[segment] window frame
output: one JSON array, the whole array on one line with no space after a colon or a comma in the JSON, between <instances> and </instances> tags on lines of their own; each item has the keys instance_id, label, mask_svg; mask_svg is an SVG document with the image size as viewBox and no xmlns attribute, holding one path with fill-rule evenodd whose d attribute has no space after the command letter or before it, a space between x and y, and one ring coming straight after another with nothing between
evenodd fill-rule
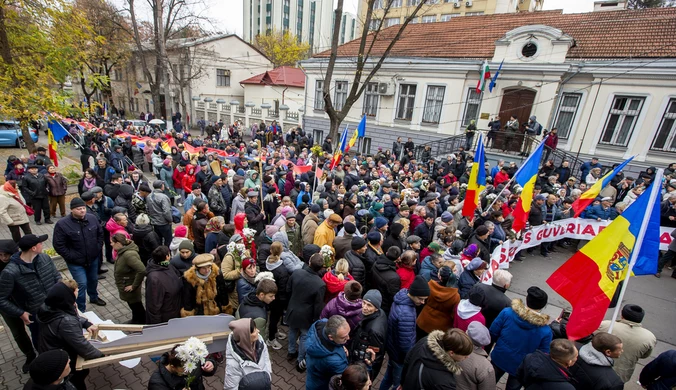
<instances>
[{"instance_id":1,"label":"window frame","mask_svg":"<svg viewBox=\"0 0 676 390\"><path fill-rule=\"evenodd\" d=\"M219 87L230 87L231 81L231 74L229 70L225 69L218 69L217 67L216 72L216 86ZM219 73L223 72L223 74Z\"/></svg>"},{"instance_id":2,"label":"window frame","mask_svg":"<svg viewBox=\"0 0 676 390\"><path fill-rule=\"evenodd\" d=\"M401 21L399 17L393 17L389 18L383 19L384 23L383 27L385 28L393 26L400 25L401 23ZM395 23L390 23L392 22L397 22Z\"/></svg>"},{"instance_id":3,"label":"window frame","mask_svg":"<svg viewBox=\"0 0 676 390\"><path fill-rule=\"evenodd\" d=\"M314 109L317 110L321 110L323 111L325 107L325 103L323 99L323 86L324 80L316 80L315 83L315 96Z\"/></svg>"},{"instance_id":4,"label":"window frame","mask_svg":"<svg viewBox=\"0 0 676 390\"><path fill-rule=\"evenodd\" d=\"M405 121L412 121L413 117L413 112L415 108L415 100L417 92L417 84L403 83L399 85L399 91L397 99L397 105L395 113L395 119ZM405 95L403 89L405 86L407 89ZM405 110L406 112L401 113L405 115L400 115L400 111ZM413 88L413 93L411 96L411 88ZM402 102L404 103L402 109Z\"/></svg>"},{"instance_id":5,"label":"window frame","mask_svg":"<svg viewBox=\"0 0 676 390\"><path fill-rule=\"evenodd\" d=\"M422 119L422 123L431 124L439 124L440 122L442 112L446 86L442 85L428 85L425 100ZM432 96L429 95L433 90L437 92ZM432 118L428 117L431 113ZM439 97L439 89L441 93Z\"/></svg>"},{"instance_id":6,"label":"window frame","mask_svg":"<svg viewBox=\"0 0 676 390\"><path fill-rule=\"evenodd\" d=\"M613 99L603 127L600 136L598 144L605 146L626 148L632 136L641 115L642 110L645 104L646 96L637 96L618 94L613 96ZM621 132L619 131L624 124L627 117L633 117L629 130L626 135L624 142L617 142ZM603 141L609 129L611 122L615 116L619 117L616 121L609 141ZM627 99L626 108L621 110L614 108L620 99ZM639 101L639 108L632 110L629 109L633 100Z\"/></svg>"},{"instance_id":7,"label":"window frame","mask_svg":"<svg viewBox=\"0 0 676 390\"><path fill-rule=\"evenodd\" d=\"M465 106L463 111L463 115L461 124L461 128L466 128L469 124L472 119L478 120L480 114L480 110L483 97L483 91L479 94L478 98L473 96L472 94L476 94L476 88L472 87L468 87L465 102ZM469 117L468 114L471 105L476 104L476 117Z\"/></svg>"},{"instance_id":8,"label":"window frame","mask_svg":"<svg viewBox=\"0 0 676 390\"><path fill-rule=\"evenodd\" d=\"M335 110L340 111L344 106L348 93L349 82L345 80L336 80L334 83L334 99L333 104Z\"/></svg>"},{"instance_id":9,"label":"window frame","mask_svg":"<svg viewBox=\"0 0 676 390\"><path fill-rule=\"evenodd\" d=\"M421 18L421 23L433 23L437 22L437 15L423 15ZM426 21L426 18L434 18L434 20L430 21Z\"/></svg>"},{"instance_id":10,"label":"window frame","mask_svg":"<svg viewBox=\"0 0 676 390\"><path fill-rule=\"evenodd\" d=\"M650 150L669 153L676 152L676 146L672 147L668 146L676 144L676 97L670 97L668 101L656 132L650 147ZM659 148L655 146L661 133L663 133L663 128L668 121L672 121L664 138L663 147ZM671 108L675 112L669 112Z\"/></svg>"},{"instance_id":11,"label":"window frame","mask_svg":"<svg viewBox=\"0 0 676 390\"><path fill-rule=\"evenodd\" d=\"M370 117L376 117L377 115L380 95L378 91L378 82L369 82L365 88L364 91L362 114L366 115Z\"/></svg>"},{"instance_id":12,"label":"window frame","mask_svg":"<svg viewBox=\"0 0 676 390\"><path fill-rule=\"evenodd\" d=\"M452 13L448 14L442 14L440 17L440 22L445 22L449 21L454 18L457 17L461 16L460 14Z\"/></svg>"},{"instance_id":13,"label":"window frame","mask_svg":"<svg viewBox=\"0 0 676 390\"><path fill-rule=\"evenodd\" d=\"M583 95L582 93L570 92L563 92L560 99L555 115L552 128L557 128L558 132L557 133L559 139L569 139L573 131L574 126L580 109L580 105L582 101ZM570 126L567 130L563 129L559 123L561 116L562 112L568 113L572 113L572 118L570 122ZM576 97L577 101L574 107L570 106L563 106L566 97Z\"/></svg>"}]
</instances>

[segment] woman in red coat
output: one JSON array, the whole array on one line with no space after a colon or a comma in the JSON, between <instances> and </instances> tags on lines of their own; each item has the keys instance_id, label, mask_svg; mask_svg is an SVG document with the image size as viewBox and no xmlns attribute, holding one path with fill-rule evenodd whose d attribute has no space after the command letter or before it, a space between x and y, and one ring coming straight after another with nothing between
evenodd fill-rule
<instances>
[{"instance_id":1,"label":"woman in red coat","mask_svg":"<svg viewBox=\"0 0 676 390\"><path fill-rule=\"evenodd\" d=\"M182 181L183 189L184 193L188 194L192 192L192 184L196 181L195 174L195 170L194 166L190 165L187 165L186 167L184 176ZM176 182L175 184L174 183L175 187L177 186Z\"/></svg>"}]
</instances>

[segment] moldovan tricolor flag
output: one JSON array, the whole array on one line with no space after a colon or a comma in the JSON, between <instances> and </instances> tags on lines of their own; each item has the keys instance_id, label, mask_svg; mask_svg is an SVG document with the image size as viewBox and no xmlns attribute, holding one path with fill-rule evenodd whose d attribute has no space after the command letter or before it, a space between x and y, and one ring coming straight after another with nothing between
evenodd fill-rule
<instances>
[{"instance_id":1,"label":"moldovan tricolor flag","mask_svg":"<svg viewBox=\"0 0 676 390\"><path fill-rule=\"evenodd\" d=\"M489 66L487 61L484 61L481 68L480 73L480 78L479 80L476 88L476 92L479 93L483 92L487 83L487 81L491 79L491 76Z\"/></svg>"},{"instance_id":2,"label":"moldovan tricolor flag","mask_svg":"<svg viewBox=\"0 0 676 390\"><path fill-rule=\"evenodd\" d=\"M485 157L484 146L482 140L482 134L480 134L476 150L466 191L465 200L462 211L462 215L469 218L473 217L479 203L479 194L485 189L486 183L486 178L484 165L485 163Z\"/></svg>"},{"instance_id":3,"label":"moldovan tricolor flag","mask_svg":"<svg viewBox=\"0 0 676 390\"><path fill-rule=\"evenodd\" d=\"M359 137L363 137L365 135L366 121L366 115L364 115L361 120L353 135L348 142L346 147L344 153L347 154L350 148L353 147Z\"/></svg>"},{"instance_id":4,"label":"moldovan tricolor flag","mask_svg":"<svg viewBox=\"0 0 676 390\"><path fill-rule=\"evenodd\" d=\"M533 193L539 167L545 142L543 140L538 147L530 156L515 175L515 182L522 187L522 191L512 214L514 218L512 229L517 232L521 230L526 226L533 199Z\"/></svg>"},{"instance_id":5,"label":"moldovan tricolor flag","mask_svg":"<svg viewBox=\"0 0 676 390\"><path fill-rule=\"evenodd\" d=\"M48 124L48 146L49 156L54 165L58 167L58 157L57 153L58 147L58 142L65 137L68 136L68 133L64 127L58 122L52 119Z\"/></svg>"},{"instance_id":6,"label":"moldovan tricolor flag","mask_svg":"<svg viewBox=\"0 0 676 390\"><path fill-rule=\"evenodd\" d=\"M343 154L347 146L347 139L348 127L347 124L344 130L341 135L340 142L334 155L332 161L330 165L330 170L333 170L337 166L340 161Z\"/></svg>"},{"instance_id":7,"label":"moldovan tricolor flag","mask_svg":"<svg viewBox=\"0 0 676 390\"><path fill-rule=\"evenodd\" d=\"M658 171L654 182L642 195L595 237L550 276L547 281L548 285L570 303L573 309L566 328L568 338L575 340L587 336L597 330L604 317L620 281L624 280L630 271L634 275L647 275L656 273L659 248L660 186L662 179L662 170ZM635 249L639 252L636 256L632 256Z\"/></svg>"},{"instance_id":8,"label":"moldovan tricolor flag","mask_svg":"<svg viewBox=\"0 0 676 390\"><path fill-rule=\"evenodd\" d=\"M587 206L589 206L600 193L611 181L634 157L632 156L596 182L576 200L572 205L572 207L575 213L575 217L577 217L584 211Z\"/></svg>"}]
</instances>

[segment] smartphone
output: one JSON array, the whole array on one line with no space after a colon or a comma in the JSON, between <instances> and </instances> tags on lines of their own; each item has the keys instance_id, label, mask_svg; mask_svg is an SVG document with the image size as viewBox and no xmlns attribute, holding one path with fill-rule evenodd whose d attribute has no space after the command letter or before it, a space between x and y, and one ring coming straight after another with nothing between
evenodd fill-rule
<instances>
[{"instance_id":1,"label":"smartphone","mask_svg":"<svg viewBox=\"0 0 676 390\"><path fill-rule=\"evenodd\" d=\"M561 321L568 321L572 312L570 309L563 309L560 315Z\"/></svg>"}]
</instances>

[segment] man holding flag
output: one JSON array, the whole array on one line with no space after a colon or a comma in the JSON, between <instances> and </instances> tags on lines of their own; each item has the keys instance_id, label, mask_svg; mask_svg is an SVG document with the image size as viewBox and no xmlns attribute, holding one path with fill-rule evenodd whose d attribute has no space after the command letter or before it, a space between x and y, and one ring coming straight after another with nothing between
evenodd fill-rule
<instances>
[{"instance_id":1,"label":"man holding flag","mask_svg":"<svg viewBox=\"0 0 676 390\"><path fill-rule=\"evenodd\" d=\"M572 207L574 211L574 216L577 217L598 197L601 192L612 180L619 172L623 170L626 165L633 160L634 156L632 156L607 174L586 191L573 203Z\"/></svg>"},{"instance_id":2,"label":"man holding flag","mask_svg":"<svg viewBox=\"0 0 676 390\"><path fill-rule=\"evenodd\" d=\"M48 124L48 140L49 156L54 165L58 167L58 156L57 152L58 148L58 142L68 135L68 133L64 127L58 121L54 120L50 120Z\"/></svg>"}]
</instances>

